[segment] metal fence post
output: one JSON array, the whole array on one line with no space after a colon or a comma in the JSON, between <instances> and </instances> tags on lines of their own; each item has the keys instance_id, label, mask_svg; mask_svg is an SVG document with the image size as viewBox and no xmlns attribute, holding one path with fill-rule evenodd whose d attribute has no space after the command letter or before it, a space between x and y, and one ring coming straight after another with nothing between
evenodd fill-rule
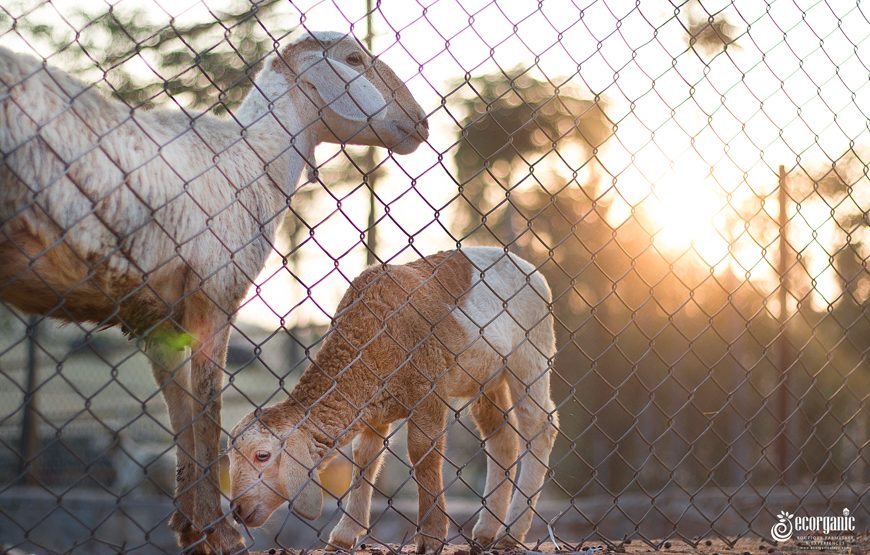
<instances>
[{"instance_id":1,"label":"metal fence post","mask_svg":"<svg viewBox=\"0 0 870 555\"><path fill-rule=\"evenodd\" d=\"M777 368L780 382L777 391L777 419L780 429L777 439L777 469L780 474L780 482L784 484L789 482L788 477L792 472L789 442L789 373L792 363L788 337L789 318L788 309L788 274L789 270L787 248L789 248L787 236L788 216L787 174L784 165L780 165L778 173L778 198L779 214L778 218L779 240L778 268L779 286L778 299L779 303L777 353Z\"/></svg>"},{"instance_id":2,"label":"metal fence post","mask_svg":"<svg viewBox=\"0 0 870 555\"><path fill-rule=\"evenodd\" d=\"M39 477L38 459L36 457L39 447L37 392L38 368L37 343L41 318L31 316L28 320L26 331L27 337L27 353L26 382L24 396L22 402L22 423L19 444L20 457L19 464L19 474L21 483L25 485L34 485L38 483Z\"/></svg>"}]
</instances>

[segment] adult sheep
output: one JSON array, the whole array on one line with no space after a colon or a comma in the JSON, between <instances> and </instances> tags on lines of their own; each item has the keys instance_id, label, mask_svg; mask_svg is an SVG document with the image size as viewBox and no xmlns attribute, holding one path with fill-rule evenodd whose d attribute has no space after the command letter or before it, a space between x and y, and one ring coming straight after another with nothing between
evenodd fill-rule
<instances>
[{"instance_id":1,"label":"adult sheep","mask_svg":"<svg viewBox=\"0 0 870 555\"><path fill-rule=\"evenodd\" d=\"M316 468L352 439L355 479L340 520L328 538L331 548L353 549L368 531L372 486L379 471L392 423L407 418L409 457L418 486L419 502L416 545L418 554L439 552L449 532L441 470L452 397L475 397L470 410L488 449L485 505L473 530L472 541L482 547L522 543L531 525L534 508L546 476L548 460L558 430L558 415L550 395L549 368L556 351L550 291L545 278L529 263L498 248L476 247L436 254L404 265L371 267L354 280L339 305L327 338L286 401L250 413L233 429L229 457L236 518L249 526L261 526L278 506L289 501L297 515L311 519L321 514L322 491L312 478ZM522 466L515 482L513 475L520 460Z\"/></svg>"},{"instance_id":2,"label":"adult sheep","mask_svg":"<svg viewBox=\"0 0 870 555\"><path fill-rule=\"evenodd\" d=\"M313 149L320 141L385 146L397 153L410 153L429 135L425 114L397 75L350 36L330 32L304 33L267 59L242 106L229 118L167 110L138 111L31 57L0 49L0 289L0 299L22 310L69 321L116 325L142 339L166 401L177 444L176 511L169 520L181 545L196 553L244 550L243 538L221 513L218 473L221 398L223 370L232 319L272 248L275 231L303 169L313 163Z\"/></svg>"}]
</instances>

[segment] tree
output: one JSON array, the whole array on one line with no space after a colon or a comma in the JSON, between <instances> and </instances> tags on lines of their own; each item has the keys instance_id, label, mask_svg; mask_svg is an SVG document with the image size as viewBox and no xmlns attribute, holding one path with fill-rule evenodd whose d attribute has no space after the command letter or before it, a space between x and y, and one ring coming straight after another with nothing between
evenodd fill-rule
<instances>
[{"instance_id":1,"label":"tree","mask_svg":"<svg viewBox=\"0 0 870 555\"><path fill-rule=\"evenodd\" d=\"M684 16L685 37L689 47L698 51L707 58L712 57L732 46L740 46L735 42L737 29L721 12L725 10L710 12L700 0L690 0L679 7Z\"/></svg>"},{"instance_id":2,"label":"tree","mask_svg":"<svg viewBox=\"0 0 870 555\"><path fill-rule=\"evenodd\" d=\"M469 79L461 85L470 92L458 105L463 114L454 156L462 199L459 208L459 233L463 235L486 229L506 245L513 244L530 220L531 211L541 208L540 202L546 198L556 198L567 189L574 187L587 188L598 180L596 150L611 134L611 124L607 121L601 98L585 93L566 83L558 85L532 78L528 70L515 69ZM544 174L570 176L557 190L544 185L539 177ZM587 180L582 187L576 180L577 176L585 173ZM524 195L515 195L522 188Z\"/></svg>"},{"instance_id":3,"label":"tree","mask_svg":"<svg viewBox=\"0 0 870 555\"><path fill-rule=\"evenodd\" d=\"M570 465L598 466L605 483L624 470L613 466L614 460L601 464L611 446L602 428L591 424L596 408L586 405L584 396L575 394L578 383L582 388L595 373L591 371L605 355L602 350L614 342L607 328L611 281L604 273L604 268L623 265L624 253L617 245L604 217L608 205L598 197L603 169L597 157L598 148L613 134L603 98L568 84L535 79L528 70L514 69L474 78L455 84L463 98L456 106L459 113L454 156L460 196L454 203L454 236L464 244L474 242L493 244L494 239L539 266L545 274L553 291L559 350L552 385L563 412L562 431L567 437L578 440L579 447L553 458L556 465L567 457ZM572 493L586 492L582 472L559 473L559 485ZM600 398L608 398L607 384L594 384Z\"/></svg>"},{"instance_id":4,"label":"tree","mask_svg":"<svg viewBox=\"0 0 870 555\"><path fill-rule=\"evenodd\" d=\"M286 23L272 25L278 16L287 17L279 0L234 0L226 11L209 11L209 20L182 24L167 16L165 21L157 21L144 8L125 9L110 5L105 11L78 7L65 14L48 2L35 8L24 3L14 3L0 9L0 24L14 29L18 36L33 47L62 59L61 66L86 80L103 81L114 95L136 108L176 102L187 108L206 108L225 111L241 102L250 86L250 79L261 61L273 48L278 37L270 35L269 29L285 29Z\"/></svg>"}]
</instances>

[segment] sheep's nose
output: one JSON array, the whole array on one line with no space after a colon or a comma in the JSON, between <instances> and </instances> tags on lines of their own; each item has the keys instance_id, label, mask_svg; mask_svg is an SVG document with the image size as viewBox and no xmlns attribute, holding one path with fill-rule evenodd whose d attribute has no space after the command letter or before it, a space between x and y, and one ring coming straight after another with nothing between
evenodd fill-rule
<instances>
[{"instance_id":1,"label":"sheep's nose","mask_svg":"<svg viewBox=\"0 0 870 555\"><path fill-rule=\"evenodd\" d=\"M234 507L232 512L234 520L238 523L241 524L243 523L243 514L241 506L239 504L235 504L235 507Z\"/></svg>"},{"instance_id":2,"label":"sheep's nose","mask_svg":"<svg viewBox=\"0 0 870 555\"><path fill-rule=\"evenodd\" d=\"M416 130L423 140L428 139L429 133L429 125L428 120L425 114L422 114L419 119L416 125Z\"/></svg>"}]
</instances>

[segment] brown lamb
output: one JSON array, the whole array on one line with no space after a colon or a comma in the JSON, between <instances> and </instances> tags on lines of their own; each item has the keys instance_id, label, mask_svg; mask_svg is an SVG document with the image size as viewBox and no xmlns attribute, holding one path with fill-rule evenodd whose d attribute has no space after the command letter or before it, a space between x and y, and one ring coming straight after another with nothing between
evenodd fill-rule
<instances>
[{"instance_id":1,"label":"brown lamb","mask_svg":"<svg viewBox=\"0 0 870 555\"><path fill-rule=\"evenodd\" d=\"M312 477L317 468L353 439L354 486L347 496L345 512L329 537L330 548L355 548L368 531L372 486L383 462L384 443L394 422L408 419L408 452L419 491L417 552L439 552L448 534L448 521L443 491L442 468L451 398L476 397L471 413L487 446L486 504L473 531L472 541L480 546L515 545L525 540L546 475L549 455L558 431L558 416L550 395L549 371L555 349L550 290L544 278L529 263L500 249L480 247L440 253L403 265L370 267L354 280L341 301L327 338L285 402L251 412L234 428L229 456L236 518L251 527L261 526L282 503L291 502L294 512L307 519L318 518L322 507L322 490ZM517 462L522 462L517 480L513 480Z\"/></svg>"}]
</instances>

